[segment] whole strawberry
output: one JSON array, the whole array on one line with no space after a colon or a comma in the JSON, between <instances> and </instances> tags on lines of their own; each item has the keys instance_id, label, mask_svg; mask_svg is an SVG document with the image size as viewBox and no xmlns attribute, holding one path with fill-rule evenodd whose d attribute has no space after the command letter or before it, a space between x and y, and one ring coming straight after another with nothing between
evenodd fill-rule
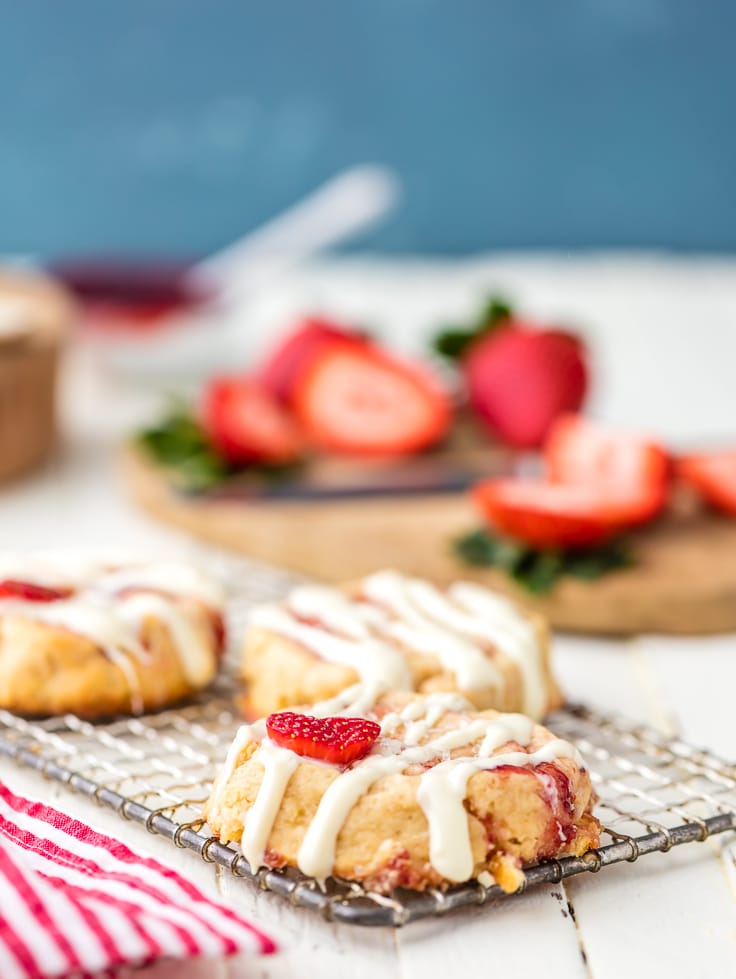
<instances>
[{"instance_id":1,"label":"whole strawberry","mask_svg":"<svg viewBox=\"0 0 736 979\"><path fill-rule=\"evenodd\" d=\"M494 299L471 330L444 334L437 343L439 350L458 359L466 384L470 405L481 420L501 442L516 448L529 449L541 446L554 421L562 414L578 411L584 400L588 385L588 373L585 348L578 337L558 329L552 329L515 317L506 303Z\"/></svg>"}]
</instances>

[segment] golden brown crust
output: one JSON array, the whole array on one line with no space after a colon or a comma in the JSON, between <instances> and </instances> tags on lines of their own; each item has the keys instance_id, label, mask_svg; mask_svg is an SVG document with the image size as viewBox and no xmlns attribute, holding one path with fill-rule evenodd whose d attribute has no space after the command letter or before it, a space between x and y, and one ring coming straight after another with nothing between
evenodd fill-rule
<instances>
[{"instance_id":1,"label":"golden brown crust","mask_svg":"<svg viewBox=\"0 0 736 979\"><path fill-rule=\"evenodd\" d=\"M251 626L246 635L242 652L241 673L247 690L241 702L245 717L255 718L296 705L314 703L329 699L360 680L357 672L349 667L323 660L305 646L263 628ZM521 671L517 663L497 649L487 650L502 673L504 682L500 689L463 690L459 688L454 674L444 668L436 657L419 653L397 643L404 655L411 673L413 690L421 693L444 692L460 692L477 708L516 712L524 709ZM539 615L526 615L534 628L539 648L543 682L547 694L545 715L560 707L563 699L551 669L549 628Z\"/></svg>"},{"instance_id":2,"label":"golden brown crust","mask_svg":"<svg viewBox=\"0 0 736 979\"><path fill-rule=\"evenodd\" d=\"M505 767L475 773L469 778L465 803L474 864L473 877L486 870L504 890L513 891L521 884L521 867L542 858L583 853L598 845L600 826L591 813L594 796L589 775L574 759L564 757L534 768ZM423 767L415 765L402 773L383 776L373 783L350 810L337 839L333 873L384 893L398 886L421 890L430 886L449 886L449 882L431 865L428 823L417 797ZM299 764L290 779L268 840L265 861L271 866L297 866L299 850L322 797L341 772L339 768L314 763L306 759ZM257 742L246 742L224 787L213 793L203 812L214 833L224 841L240 841L247 812L254 803L265 772L256 754ZM446 731L480 717L494 719L497 711L448 713L433 733ZM392 692L369 715L376 719L422 697ZM536 750L554 737L537 724L528 751ZM453 758L472 754L471 747L453 752Z\"/></svg>"},{"instance_id":3,"label":"golden brown crust","mask_svg":"<svg viewBox=\"0 0 736 979\"><path fill-rule=\"evenodd\" d=\"M0 615L0 707L26 715L53 715L73 713L90 720L158 709L181 700L209 683L218 669L218 640L210 612L196 600L180 599L176 601L180 611L193 625L211 659L211 668L202 675L202 682L194 685L187 679L180 653L167 625L152 615L142 622L139 639L147 654L145 661L124 653L124 668L88 638L64 628L15 615Z\"/></svg>"}]
</instances>

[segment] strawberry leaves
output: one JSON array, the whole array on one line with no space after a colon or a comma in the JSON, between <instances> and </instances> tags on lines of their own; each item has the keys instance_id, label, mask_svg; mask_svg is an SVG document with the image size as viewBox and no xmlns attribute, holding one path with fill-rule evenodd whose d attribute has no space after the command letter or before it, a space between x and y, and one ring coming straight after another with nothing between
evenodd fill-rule
<instances>
[{"instance_id":1,"label":"strawberry leaves","mask_svg":"<svg viewBox=\"0 0 736 979\"><path fill-rule=\"evenodd\" d=\"M507 300L498 296L493 296L487 300L480 313L472 323L467 326L449 326L434 338L432 345L435 351L450 360L459 360L475 340L492 332L502 324L511 319L513 315L513 309Z\"/></svg>"},{"instance_id":2,"label":"strawberry leaves","mask_svg":"<svg viewBox=\"0 0 736 979\"><path fill-rule=\"evenodd\" d=\"M561 577L569 576L583 580L596 580L611 571L631 566L634 562L630 548L624 539L617 538L593 548L582 550L545 550L534 548L521 542L498 536L485 529L478 529L454 541L454 549L460 559L468 565L479 567L495 567L506 572L509 576L530 593L541 594L549 592Z\"/></svg>"},{"instance_id":3,"label":"strawberry leaves","mask_svg":"<svg viewBox=\"0 0 736 979\"><path fill-rule=\"evenodd\" d=\"M202 490L222 483L229 475L229 466L214 450L201 426L188 409L180 405L175 405L161 422L140 432L137 438L138 443L155 461L168 468L174 473L180 486L189 490Z\"/></svg>"},{"instance_id":4,"label":"strawberry leaves","mask_svg":"<svg viewBox=\"0 0 736 979\"><path fill-rule=\"evenodd\" d=\"M136 437L136 442L153 461L166 468L172 476L177 488L185 492L202 493L220 486L244 473L254 474L264 481L285 479L297 469L300 463L253 463L237 466L228 462L214 447L203 428L190 409L176 402L160 422L139 432Z\"/></svg>"}]
</instances>

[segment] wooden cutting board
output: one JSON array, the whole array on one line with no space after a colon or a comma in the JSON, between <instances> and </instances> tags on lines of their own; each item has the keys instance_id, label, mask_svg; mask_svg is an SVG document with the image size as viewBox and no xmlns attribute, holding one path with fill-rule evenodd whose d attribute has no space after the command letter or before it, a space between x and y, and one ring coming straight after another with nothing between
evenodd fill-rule
<instances>
[{"instance_id":1,"label":"wooden cutting board","mask_svg":"<svg viewBox=\"0 0 736 979\"><path fill-rule=\"evenodd\" d=\"M132 498L152 515L209 542L333 583L359 577L386 566L444 583L460 577L492 585L544 613L556 628L573 632L626 635L650 632L673 634L707 634L736 630L736 522L687 508L669 515L636 536L633 542L635 565L590 582L570 578L561 580L547 596L532 598L501 573L464 564L452 554L452 540L477 527L478 519L464 493L378 498L338 499L317 502L270 500L215 499L184 494L173 487L165 471L150 462L137 449L125 449L122 468L124 479Z\"/></svg>"}]
</instances>

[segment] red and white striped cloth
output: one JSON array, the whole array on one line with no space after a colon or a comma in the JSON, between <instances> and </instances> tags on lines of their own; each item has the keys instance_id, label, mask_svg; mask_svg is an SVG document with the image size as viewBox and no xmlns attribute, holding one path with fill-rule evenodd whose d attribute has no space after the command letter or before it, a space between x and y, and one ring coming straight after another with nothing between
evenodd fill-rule
<instances>
[{"instance_id":1,"label":"red and white striped cloth","mask_svg":"<svg viewBox=\"0 0 736 979\"><path fill-rule=\"evenodd\" d=\"M119 966L152 962L160 958L186 958L202 956L227 956L242 952L265 954L276 950L272 940L240 914L210 898L182 876L153 859L138 855L121 843L48 806L19 797L0 783L0 978L5 979L38 979L104 972L114 975Z\"/></svg>"}]
</instances>

